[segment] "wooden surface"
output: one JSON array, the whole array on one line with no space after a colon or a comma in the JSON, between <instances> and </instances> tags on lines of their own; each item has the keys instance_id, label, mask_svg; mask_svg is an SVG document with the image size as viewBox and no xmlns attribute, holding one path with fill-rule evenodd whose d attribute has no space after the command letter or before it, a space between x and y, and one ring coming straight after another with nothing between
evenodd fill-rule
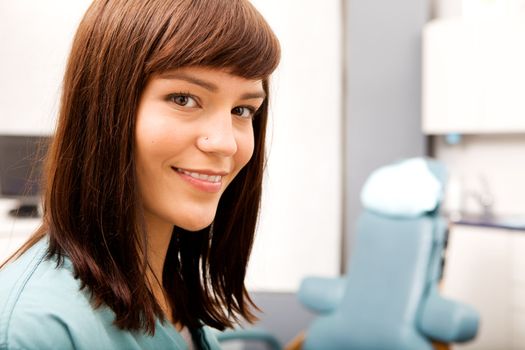
<instances>
[{"instance_id":1,"label":"wooden surface","mask_svg":"<svg viewBox=\"0 0 525 350\"><path fill-rule=\"evenodd\" d=\"M285 346L285 350L301 350L303 344L306 336L306 332L301 332L289 343ZM437 342L432 342L433 346L435 350L449 350L450 348L448 344L441 343Z\"/></svg>"}]
</instances>

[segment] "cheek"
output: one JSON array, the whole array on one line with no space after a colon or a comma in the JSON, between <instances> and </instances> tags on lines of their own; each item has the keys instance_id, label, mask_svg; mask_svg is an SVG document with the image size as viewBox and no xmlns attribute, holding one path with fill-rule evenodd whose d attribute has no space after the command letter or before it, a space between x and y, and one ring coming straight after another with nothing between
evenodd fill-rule
<instances>
[{"instance_id":1,"label":"cheek","mask_svg":"<svg viewBox=\"0 0 525 350\"><path fill-rule=\"evenodd\" d=\"M180 157L185 153L189 143L190 133L184 132L181 133L179 128L171 120L152 113L138 115L135 132L135 164L139 190L146 206L151 206L157 201L155 197L167 192L170 189L165 185L170 183L170 180L164 181L173 175L170 167L174 161Z\"/></svg>"},{"instance_id":2,"label":"cheek","mask_svg":"<svg viewBox=\"0 0 525 350\"><path fill-rule=\"evenodd\" d=\"M140 115L137 119L135 142L139 158L151 159L151 156L155 156L162 152L162 144L166 143L167 141L166 125L158 118L153 118L146 115Z\"/></svg>"},{"instance_id":3,"label":"cheek","mask_svg":"<svg viewBox=\"0 0 525 350\"><path fill-rule=\"evenodd\" d=\"M237 142L238 146L237 152L235 156L236 160L236 164L239 166L239 170L247 164L251 158L253 154L254 148L254 138L253 129L248 130L250 131L245 132L239 137Z\"/></svg>"},{"instance_id":4,"label":"cheek","mask_svg":"<svg viewBox=\"0 0 525 350\"><path fill-rule=\"evenodd\" d=\"M137 160L137 165L155 164L160 165L165 161L181 152L191 141L191 136L187 129L185 130L171 119L154 110L148 113L148 110L138 114L135 132L135 140Z\"/></svg>"}]
</instances>

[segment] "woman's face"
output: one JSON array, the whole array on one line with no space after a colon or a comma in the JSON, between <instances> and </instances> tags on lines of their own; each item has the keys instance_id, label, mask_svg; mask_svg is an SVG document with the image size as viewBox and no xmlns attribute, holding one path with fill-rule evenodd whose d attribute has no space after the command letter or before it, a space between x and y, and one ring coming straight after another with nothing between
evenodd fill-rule
<instances>
[{"instance_id":1,"label":"woman's face","mask_svg":"<svg viewBox=\"0 0 525 350\"><path fill-rule=\"evenodd\" d=\"M214 219L220 197L230 183L251 158L254 146L252 119L255 112L263 103L265 96L261 80L247 80L221 70L199 67L186 67L153 77L148 81L139 103L136 125L136 167L138 182L148 228L170 229L174 225L193 232L209 225Z\"/></svg>"}]
</instances>

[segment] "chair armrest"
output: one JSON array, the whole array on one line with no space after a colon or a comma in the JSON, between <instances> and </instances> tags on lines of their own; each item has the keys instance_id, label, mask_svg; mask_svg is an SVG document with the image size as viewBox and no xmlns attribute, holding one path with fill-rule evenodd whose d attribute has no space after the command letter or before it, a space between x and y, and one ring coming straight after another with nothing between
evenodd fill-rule
<instances>
[{"instance_id":1,"label":"chair armrest","mask_svg":"<svg viewBox=\"0 0 525 350\"><path fill-rule=\"evenodd\" d=\"M322 314L331 312L337 307L342 299L345 287L346 279L342 277L336 278L309 277L302 280L298 293L298 299L305 307L314 312Z\"/></svg>"},{"instance_id":2,"label":"chair armrest","mask_svg":"<svg viewBox=\"0 0 525 350\"><path fill-rule=\"evenodd\" d=\"M433 339L443 342L465 342L471 340L476 336L479 324L479 316L478 312L468 305L444 298L440 296L434 287L425 301L419 319L419 328L425 335Z\"/></svg>"},{"instance_id":3,"label":"chair armrest","mask_svg":"<svg viewBox=\"0 0 525 350\"><path fill-rule=\"evenodd\" d=\"M283 349L280 343L277 338L267 331L263 329L259 328L249 328L247 329L241 329L227 330L222 332L218 332L215 334L217 339L220 343L228 341L240 340L243 341L259 341L264 343L269 346L270 349L275 350L281 350Z\"/></svg>"}]
</instances>

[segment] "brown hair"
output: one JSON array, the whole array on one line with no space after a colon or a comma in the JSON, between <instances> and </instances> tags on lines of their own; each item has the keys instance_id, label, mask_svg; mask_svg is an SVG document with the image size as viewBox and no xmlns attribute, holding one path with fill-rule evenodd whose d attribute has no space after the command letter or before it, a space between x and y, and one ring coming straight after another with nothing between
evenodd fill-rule
<instances>
[{"instance_id":1,"label":"brown hair","mask_svg":"<svg viewBox=\"0 0 525 350\"><path fill-rule=\"evenodd\" d=\"M264 89L268 95L268 77L278 64L280 56L279 43L269 26L248 0L95 0L85 15L76 33L63 84L63 92L57 130L48 155L44 189L44 223L22 251L47 234L50 241L48 257L56 256L60 264L65 256L70 258L75 269L75 275L90 292L95 306L107 305L116 313L115 325L123 329L142 329L154 333L155 316L163 319L162 313L145 280L145 264L141 254L147 255L141 200L138 194L134 158L135 117L139 100L147 81L152 75L183 66L202 66L225 69L233 74L249 79L262 79ZM222 195L214 222L208 229L189 233L175 226L163 270L163 284L173 311L173 319L191 328L198 327L203 323L219 329L229 327L240 317L250 320L255 319L249 307L253 305L245 289L244 280L260 206L263 170L265 162L265 132L268 110L268 96L253 121L255 147L253 156Z\"/></svg>"}]
</instances>

